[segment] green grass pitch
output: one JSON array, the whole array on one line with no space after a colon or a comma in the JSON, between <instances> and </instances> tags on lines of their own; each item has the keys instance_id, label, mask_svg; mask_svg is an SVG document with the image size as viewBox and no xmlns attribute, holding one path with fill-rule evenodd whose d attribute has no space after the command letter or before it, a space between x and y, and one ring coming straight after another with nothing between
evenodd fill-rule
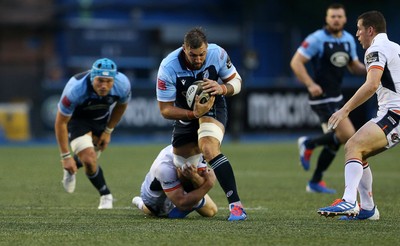
<instances>
[{"instance_id":1,"label":"green grass pitch","mask_svg":"<svg viewBox=\"0 0 400 246\"><path fill-rule=\"evenodd\" d=\"M52 145L25 147L0 147L0 245L200 245L400 245L400 187L398 182L400 175L400 156L398 147L369 160L374 176L374 198L381 214L381 221L339 221L335 219L320 217L316 212L318 208L328 205L335 199L341 197L344 185L343 170L343 151L341 150L325 177L327 184L339 192L335 195L310 194L305 192L306 183L311 176L311 172L305 172L299 165L296 141L272 143L227 143L223 145L222 151L230 160L234 169L240 196L249 216L248 221L236 222L227 222L227 201L218 183L210 193L220 209L215 218L203 218L193 212L188 218L181 220L160 219L147 217L130 205L133 196L139 194L141 183L152 162L164 145L145 144L119 145L111 143L109 149L103 153L99 161L104 171L107 182L116 200L113 210L97 210L99 196L80 169L77 175L77 187L74 194L65 193L61 184L62 171L57 147ZM315 168L315 161L319 148L314 155L311 170Z\"/></svg>"}]
</instances>

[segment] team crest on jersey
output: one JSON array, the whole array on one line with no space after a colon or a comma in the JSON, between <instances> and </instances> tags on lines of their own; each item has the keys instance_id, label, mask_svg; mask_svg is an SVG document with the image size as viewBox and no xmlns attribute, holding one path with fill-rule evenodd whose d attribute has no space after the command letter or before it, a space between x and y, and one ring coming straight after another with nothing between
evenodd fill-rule
<instances>
[{"instance_id":1,"label":"team crest on jersey","mask_svg":"<svg viewBox=\"0 0 400 246\"><path fill-rule=\"evenodd\" d=\"M209 78L209 72L210 71L206 70L204 71L203 72L203 80L205 78Z\"/></svg>"},{"instance_id":2,"label":"team crest on jersey","mask_svg":"<svg viewBox=\"0 0 400 246\"><path fill-rule=\"evenodd\" d=\"M373 53L368 53L370 54L366 55L366 62L369 64L374 62L378 62L379 60L379 56L378 52L371 52Z\"/></svg>"},{"instance_id":3,"label":"team crest on jersey","mask_svg":"<svg viewBox=\"0 0 400 246\"><path fill-rule=\"evenodd\" d=\"M112 104L114 102L113 97L109 96L106 98L106 100L108 104Z\"/></svg>"},{"instance_id":4,"label":"team crest on jersey","mask_svg":"<svg viewBox=\"0 0 400 246\"><path fill-rule=\"evenodd\" d=\"M398 143L400 140L399 135L397 133L393 133L391 136L391 141L394 143Z\"/></svg>"}]
</instances>

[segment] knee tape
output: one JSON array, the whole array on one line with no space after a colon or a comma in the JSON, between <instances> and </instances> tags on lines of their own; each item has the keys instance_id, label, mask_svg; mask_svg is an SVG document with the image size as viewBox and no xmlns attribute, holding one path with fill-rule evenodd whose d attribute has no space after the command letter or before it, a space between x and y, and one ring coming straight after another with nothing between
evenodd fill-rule
<instances>
[{"instance_id":1,"label":"knee tape","mask_svg":"<svg viewBox=\"0 0 400 246\"><path fill-rule=\"evenodd\" d=\"M71 142L71 148L74 153L77 154L81 151L87 148L94 147L93 143L92 138L90 135L86 135L86 134L82 136L77 138L72 141Z\"/></svg>"},{"instance_id":2,"label":"knee tape","mask_svg":"<svg viewBox=\"0 0 400 246\"><path fill-rule=\"evenodd\" d=\"M223 139L224 134L221 128L216 125L217 124L211 123L201 123L199 128L198 131L198 139L209 136L212 137L216 138L221 144Z\"/></svg>"}]
</instances>

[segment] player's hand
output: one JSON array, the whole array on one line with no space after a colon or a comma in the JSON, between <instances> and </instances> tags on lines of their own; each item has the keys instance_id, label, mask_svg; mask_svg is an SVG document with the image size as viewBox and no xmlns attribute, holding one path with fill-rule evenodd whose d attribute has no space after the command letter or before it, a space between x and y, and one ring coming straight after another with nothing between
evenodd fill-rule
<instances>
[{"instance_id":1,"label":"player's hand","mask_svg":"<svg viewBox=\"0 0 400 246\"><path fill-rule=\"evenodd\" d=\"M313 97L317 97L322 95L323 94L323 90L322 89L318 84L314 83L313 83L307 87L308 91L312 98Z\"/></svg>"},{"instance_id":2,"label":"player's hand","mask_svg":"<svg viewBox=\"0 0 400 246\"><path fill-rule=\"evenodd\" d=\"M98 149L98 150L103 151L107 148L109 143L111 140L111 134L109 133L103 132L97 142L96 145Z\"/></svg>"},{"instance_id":3,"label":"player's hand","mask_svg":"<svg viewBox=\"0 0 400 246\"><path fill-rule=\"evenodd\" d=\"M211 186L212 185L213 186L216 180L216 177L214 172L213 169L207 168L202 172L200 173L200 177L201 175L205 180L205 182L209 182Z\"/></svg>"},{"instance_id":4,"label":"player's hand","mask_svg":"<svg viewBox=\"0 0 400 246\"><path fill-rule=\"evenodd\" d=\"M216 81L205 78L205 79L202 80L204 81L202 84L203 90L211 95L215 96L216 95L223 95L224 93L224 91L220 84Z\"/></svg>"},{"instance_id":5,"label":"player's hand","mask_svg":"<svg viewBox=\"0 0 400 246\"><path fill-rule=\"evenodd\" d=\"M335 130L338 125L344 118L348 117L349 113L344 110L343 108L332 114L333 115L329 118L328 123L328 130Z\"/></svg>"},{"instance_id":6,"label":"player's hand","mask_svg":"<svg viewBox=\"0 0 400 246\"><path fill-rule=\"evenodd\" d=\"M182 174L183 178L184 177L190 180L194 177L192 176L198 175L197 172L197 167L188 163L189 164L186 164L177 170Z\"/></svg>"},{"instance_id":7,"label":"player's hand","mask_svg":"<svg viewBox=\"0 0 400 246\"><path fill-rule=\"evenodd\" d=\"M61 161L63 168L69 172L71 174L75 174L77 172L77 168L76 163L74 159L75 158L69 157L71 158L62 159Z\"/></svg>"},{"instance_id":8,"label":"player's hand","mask_svg":"<svg viewBox=\"0 0 400 246\"><path fill-rule=\"evenodd\" d=\"M215 101L215 96L211 96L209 100L206 103L202 104L200 102L200 98L197 94L195 98L195 102L194 106L193 111L196 117L198 118L202 116L208 112L209 112L213 105Z\"/></svg>"}]
</instances>

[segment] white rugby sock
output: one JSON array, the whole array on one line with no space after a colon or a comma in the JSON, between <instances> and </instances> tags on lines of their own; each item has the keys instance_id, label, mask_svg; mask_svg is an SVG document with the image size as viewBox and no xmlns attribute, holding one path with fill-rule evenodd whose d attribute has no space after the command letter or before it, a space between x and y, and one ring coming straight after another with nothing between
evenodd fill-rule
<instances>
[{"instance_id":1,"label":"white rugby sock","mask_svg":"<svg viewBox=\"0 0 400 246\"><path fill-rule=\"evenodd\" d=\"M372 187L373 179L371 170L368 164L369 163L364 163L364 165L363 174L359 184L358 189L360 195L360 199L361 207L366 210L371 210L373 209L375 205L373 199L372 191Z\"/></svg>"},{"instance_id":2,"label":"white rugby sock","mask_svg":"<svg viewBox=\"0 0 400 246\"><path fill-rule=\"evenodd\" d=\"M356 201L357 197L357 189L363 174L363 170L362 163L360 160L356 159L350 159L346 162L345 167L345 189L343 197L344 200L348 202L353 203Z\"/></svg>"}]
</instances>

